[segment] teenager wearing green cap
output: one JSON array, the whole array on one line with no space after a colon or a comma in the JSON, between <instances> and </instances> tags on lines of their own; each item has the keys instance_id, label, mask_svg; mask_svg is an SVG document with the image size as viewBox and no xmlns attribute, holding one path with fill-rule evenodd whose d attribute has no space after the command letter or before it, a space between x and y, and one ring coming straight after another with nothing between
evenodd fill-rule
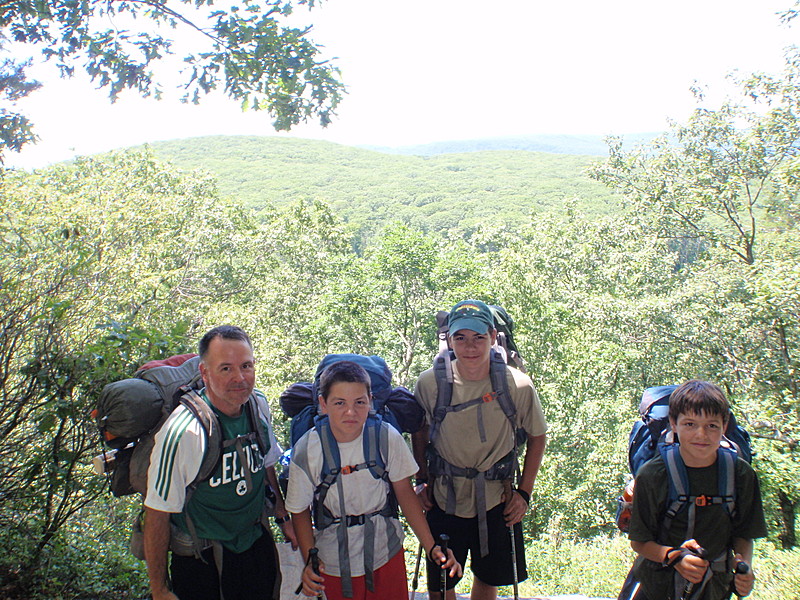
<instances>
[{"instance_id":1,"label":"teenager wearing green cap","mask_svg":"<svg viewBox=\"0 0 800 600\"><path fill-rule=\"evenodd\" d=\"M448 319L448 342L455 356L450 367L452 384L445 384L440 370L433 368L421 373L416 385L415 396L426 412L428 425L414 438L415 456L420 467L417 488L433 535L447 534L456 559L463 565L469 553L473 575L472 600L496 599L498 587L527 579L520 523L529 508L530 497L545 447L547 426L535 387L528 375L491 358L497 335L493 314L489 306L478 300L465 300L453 306ZM526 438L521 474L515 486L511 485L514 472L515 430L522 430ZM428 587L432 600L441 599L439 571L434 564L429 564ZM497 397L507 393L513 408L514 427ZM458 578L448 578L446 599L454 599ZM515 531L513 550L509 527ZM516 573L511 557L516 554ZM447 411L441 410L442 403L448 404Z\"/></svg>"}]
</instances>

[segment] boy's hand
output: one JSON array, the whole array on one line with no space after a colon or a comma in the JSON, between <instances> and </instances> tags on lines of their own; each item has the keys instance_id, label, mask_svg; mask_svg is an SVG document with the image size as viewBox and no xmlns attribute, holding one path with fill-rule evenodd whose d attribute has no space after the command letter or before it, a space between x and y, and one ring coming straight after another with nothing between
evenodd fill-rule
<instances>
[{"instance_id":1,"label":"boy's hand","mask_svg":"<svg viewBox=\"0 0 800 600\"><path fill-rule=\"evenodd\" d=\"M505 506L503 513L505 521L507 527L511 527L516 523L521 522L528 510L528 505L523 497L517 491L509 489L503 493L503 499Z\"/></svg>"},{"instance_id":2,"label":"boy's hand","mask_svg":"<svg viewBox=\"0 0 800 600\"><path fill-rule=\"evenodd\" d=\"M463 574L463 570L461 564L457 562L451 549L447 548L447 555L446 558L440 547L437 543L431 550L431 558L435 564L440 564L442 569L449 569L448 575L452 578L455 577L461 577Z\"/></svg>"},{"instance_id":3,"label":"boy's hand","mask_svg":"<svg viewBox=\"0 0 800 600\"><path fill-rule=\"evenodd\" d=\"M427 483L420 483L413 488L418 498L423 511L428 511L433 508L432 493L432 487Z\"/></svg>"},{"instance_id":4,"label":"boy's hand","mask_svg":"<svg viewBox=\"0 0 800 600\"><path fill-rule=\"evenodd\" d=\"M748 568L746 572L742 573L737 569L734 579L734 585L736 593L740 598L748 595L751 593L754 586L755 576L752 568ZM734 564L738 565L744 561L742 555L737 553L734 559Z\"/></svg>"},{"instance_id":5,"label":"boy's hand","mask_svg":"<svg viewBox=\"0 0 800 600\"><path fill-rule=\"evenodd\" d=\"M280 527L284 536L285 540L291 544L292 550L297 550L298 544L297 536L294 530L293 524L291 520L288 520L281 523Z\"/></svg>"},{"instance_id":6,"label":"boy's hand","mask_svg":"<svg viewBox=\"0 0 800 600\"><path fill-rule=\"evenodd\" d=\"M691 583L696 584L701 582L709 565L708 561L698 555L705 553L703 549L694 539L685 542L681 545L692 553L688 554L675 564L675 568L682 577Z\"/></svg>"},{"instance_id":7,"label":"boy's hand","mask_svg":"<svg viewBox=\"0 0 800 600\"><path fill-rule=\"evenodd\" d=\"M320 572L319 574L315 573L311 564L306 565L302 573L302 590L304 595L311 597L318 596L322 594L324 590L324 565L320 562L319 568Z\"/></svg>"}]
</instances>

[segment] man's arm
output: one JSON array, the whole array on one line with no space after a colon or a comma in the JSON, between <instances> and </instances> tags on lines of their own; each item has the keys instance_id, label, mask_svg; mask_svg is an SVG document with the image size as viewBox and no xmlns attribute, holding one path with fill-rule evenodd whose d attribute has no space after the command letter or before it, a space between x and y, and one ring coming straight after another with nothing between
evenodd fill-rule
<instances>
[{"instance_id":1,"label":"man's arm","mask_svg":"<svg viewBox=\"0 0 800 600\"><path fill-rule=\"evenodd\" d=\"M275 517L280 520L288 519L280 523L281 529L287 541L291 543L292 549L296 550L298 546L298 540L289 514L285 507L284 499L278 481L276 472L274 466L270 466L265 469L266 479L268 484L274 492L275 496Z\"/></svg>"},{"instance_id":2,"label":"man's arm","mask_svg":"<svg viewBox=\"0 0 800 600\"><path fill-rule=\"evenodd\" d=\"M146 507L144 519L144 550L150 584L153 600L178 600L176 596L169 590L167 574L167 562L170 537L170 513L160 511Z\"/></svg>"}]
</instances>

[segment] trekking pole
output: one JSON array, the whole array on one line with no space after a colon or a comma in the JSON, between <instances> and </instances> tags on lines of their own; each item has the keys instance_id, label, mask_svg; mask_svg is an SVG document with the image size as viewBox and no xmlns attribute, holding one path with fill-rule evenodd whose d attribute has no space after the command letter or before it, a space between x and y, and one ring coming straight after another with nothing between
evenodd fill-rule
<instances>
[{"instance_id":1,"label":"trekking pole","mask_svg":"<svg viewBox=\"0 0 800 600\"><path fill-rule=\"evenodd\" d=\"M691 582L687 581L684 586L683 592L681 596L681 600L687 600L691 597L695 584ZM705 558L706 554L706 550L699 546L696 550L688 549L692 553L701 558Z\"/></svg>"},{"instance_id":2,"label":"trekking pole","mask_svg":"<svg viewBox=\"0 0 800 600\"><path fill-rule=\"evenodd\" d=\"M412 581L412 589L411 600L415 600L416 591L418 586L419 575L422 555L423 551L422 543L420 543L418 547L418 551L416 559L416 564L414 574Z\"/></svg>"},{"instance_id":3,"label":"trekking pole","mask_svg":"<svg viewBox=\"0 0 800 600\"><path fill-rule=\"evenodd\" d=\"M313 572L318 575L320 574L320 565L318 553L318 548L314 547L309 550L309 558L312 568ZM322 593L316 595L318 599L322 599Z\"/></svg>"},{"instance_id":4,"label":"trekking pole","mask_svg":"<svg viewBox=\"0 0 800 600\"><path fill-rule=\"evenodd\" d=\"M518 581L517 559L516 544L514 529L513 525L509 528L511 539L512 562L513 574L513 592L515 600L519 600Z\"/></svg>"},{"instance_id":5,"label":"trekking pole","mask_svg":"<svg viewBox=\"0 0 800 600\"><path fill-rule=\"evenodd\" d=\"M510 535L512 560L513 578L513 587L514 599L519 600L518 583L518 578L516 541L514 531L514 527L513 525L507 529L509 529ZM509 504L513 493L512 482L508 479L503 482Z\"/></svg>"},{"instance_id":6,"label":"trekking pole","mask_svg":"<svg viewBox=\"0 0 800 600\"><path fill-rule=\"evenodd\" d=\"M443 554L447 557L449 538L448 534L441 534L439 537L439 544ZM442 568L441 574L441 578L442 600L445 600L446 592L446 588L447 570Z\"/></svg>"},{"instance_id":7,"label":"trekking pole","mask_svg":"<svg viewBox=\"0 0 800 600\"><path fill-rule=\"evenodd\" d=\"M739 561L736 566L734 572L736 574L746 574L750 571L750 567L748 563L744 561ZM736 591L735 585L735 581L732 583L733 591L738 598L743 598Z\"/></svg>"}]
</instances>

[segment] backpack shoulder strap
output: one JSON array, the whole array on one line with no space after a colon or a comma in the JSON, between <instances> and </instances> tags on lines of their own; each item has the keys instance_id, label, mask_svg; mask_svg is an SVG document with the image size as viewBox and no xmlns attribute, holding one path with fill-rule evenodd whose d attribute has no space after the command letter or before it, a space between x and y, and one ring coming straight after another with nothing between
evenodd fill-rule
<instances>
[{"instance_id":1,"label":"backpack shoulder strap","mask_svg":"<svg viewBox=\"0 0 800 600\"><path fill-rule=\"evenodd\" d=\"M386 470L386 460L388 457L388 430L382 416L375 414L370 414L365 424L362 438L363 442L364 461L374 478L388 480L388 473Z\"/></svg>"},{"instance_id":2,"label":"backpack shoulder strap","mask_svg":"<svg viewBox=\"0 0 800 600\"><path fill-rule=\"evenodd\" d=\"M516 407L513 402L508 385L507 372L507 365L502 355L493 349L490 356L490 376L492 384L492 388L496 395L496 398L503 412L508 419L513 429L516 429Z\"/></svg>"},{"instance_id":3,"label":"backpack shoulder strap","mask_svg":"<svg viewBox=\"0 0 800 600\"><path fill-rule=\"evenodd\" d=\"M219 420L211 407L200 395L195 389L185 387L180 390L182 394L179 399L179 403L186 407L199 422L206 437L206 450L198 474L189 486L192 490L201 482L211 477L216 468L221 456L223 442L221 428ZM190 496L187 493L187 504Z\"/></svg>"},{"instance_id":4,"label":"backpack shoulder strap","mask_svg":"<svg viewBox=\"0 0 800 600\"><path fill-rule=\"evenodd\" d=\"M250 426L255 435L256 442L262 455L266 456L269 449L270 444L264 428L261 423L261 416L263 413L260 400L266 401L265 397L259 398L258 392L254 391L250 396L244 407L247 412ZM266 414L263 416L266 418Z\"/></svg>"},{"instance_id":5,"label":"backpack shoulder strap","mask_svg":"<svg viewBox=\"0 0 800 600\"><path fill-rule=\"evenodd\" d=\"M320 474L320 481L314 492L314 500L313 513L315 517L315 525L319 530L325 527L330 523L325 523L326 519L323 514L324 508L323 504L330 488L337 479L341 470L341 461L338 446L330 427L328 415L320 415L314 418L314 425L320 440L322 456L322 466Z\"/></svg>"},{"instance_id":6,"label":"backpack shoulder strap","mask_svg":"<svg viewBox=\"0 0 800 600\"><path fill-rule=\"evenodd\" d=\"M429 435L431 443L434 443L438 435L441 423L447 413L447 407L449 407L452 399L453 383L453 375L452 362L449 351L446 347L437 354L434 360L434 373L437 386L437 394L436 405L433 412Z\"/></svg>"},{"instance_id":7,"label":"backpack shoulder strap","mask_svg":"<svg viewBox=\"0 0 800 600\"><path fill-rule=\"evenodd\" d=\"M725 447L720 447L718 451L718 476L719 480L718 489L722 502L727 514L732 518L735 514L736 509L735 464L738 456L736 451Z\"/></svg>"}]
</instances>

